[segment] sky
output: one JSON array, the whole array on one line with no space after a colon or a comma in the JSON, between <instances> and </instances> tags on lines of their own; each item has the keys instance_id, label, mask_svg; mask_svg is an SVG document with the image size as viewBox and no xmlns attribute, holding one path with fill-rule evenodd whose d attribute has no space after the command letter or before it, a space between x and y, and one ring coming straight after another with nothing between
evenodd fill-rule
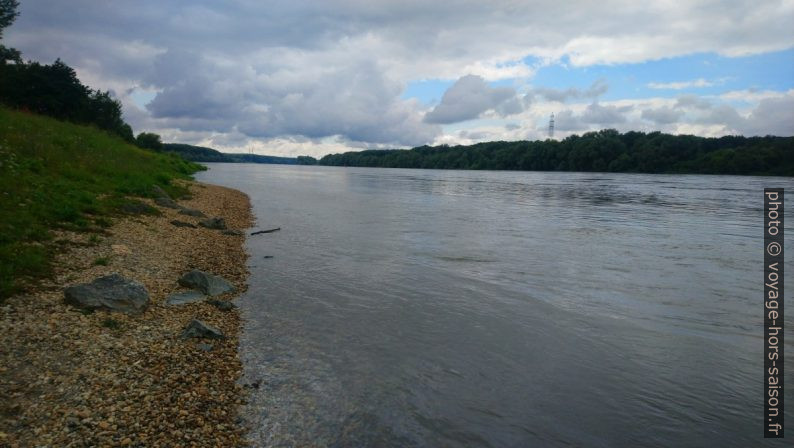
<instances>
[{"instance_id":1,"label":"sky","mask_svg":"<svg viewBox=\"0 0 794 448\"><path fill-rule=\"evenodd\" d=\"M710 136L733 135L794 135L794 0L736 1L520 1L398 0L184 1L22 0L17 21L3 33L4 44L21 50L24 58L50 64L58 57L76 70L84 85L110 91L123 105L124 117L136 132L157 132L167 142L196 144L230 152L250 152L280 156L321 155L351 150L412 147L427 144L468 144L482 141L547 139L550 115L555 114L555 138L607 128Z\"/></svg>"}]
</instances>

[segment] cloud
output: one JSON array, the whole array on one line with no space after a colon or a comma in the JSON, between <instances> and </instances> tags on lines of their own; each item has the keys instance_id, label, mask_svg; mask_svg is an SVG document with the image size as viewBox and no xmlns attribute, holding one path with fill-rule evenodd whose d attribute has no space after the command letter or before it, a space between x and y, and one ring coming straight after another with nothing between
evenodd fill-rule
<instances>
[{"instance_id":1,"label":"cloud","mask_svg":"<svg viewBox=\"0 0 794 448\"><path fill-rule=\"evenodd\" d=\"M488 110L495 110L504 115L510 115L520 112L523 108L520 102L516 97L516 89L505 87L489 87L482 77L474 75L466 75L457 80L444 94L439 104L432 110L425 115L425 122L429 123L444 124L454 123L476 118Z\"/></svg>"},{"instance_id":2,"label":"cloud","mask_svg":"<svg viewBox=\"0 0 794 448\"><path fill-rule=\"evenodd\" d=\"M759 104L753 111L748 118L745 125L741 130L743 134L750 135L769 135L794 136L794 94L790 90L787 95L775 98L768 98L761 100Z\"/></svg>"},{"instance_id":3,"label":"cloud","mask_svg":"<svg viewBox=\"0 0 794 448\"><path fill-rule=\"evenodd\" d=\"M560 112L555 115L555 131L572 132L577 132L587 128L587 124L581 121L579 116L575 115L573 111L568 109Z\"/></svg>"},{"instance_id":4,"label":"cloud","mask_svg":"<svg viewBox=\"0 0 794 448\"><path fill-rule=\"evenodd\" d=\"M695 87L709 87L713 86L717 84L716 82L705 80L707 79L699 78L694 80L677 82L661 83L652 82L647 84L648 88L657 89L680 90Z\"/></svg>"},{"instance_id":5,"label":"cloud","mask_svg":"<svg viewBox=\"0 0 794 448\"><path fill-rule=\"evenodd\" d=\"M708 109L712 107L712 103L707 99L702 98L695 95L690 94L688 95L682 95L677 98L676 103L674 107L679 108L694 108L703 110Z\"/></svg>"},{"instance_id":6,"label":"cloud","mask_svg":"<svg viewBox=\"0 0 794 448\"><path fill-rule=\"evenodd\" d=\"M21 3L18 21L4 32L4 45L20 48L24 57L48 63L59 57L76 69L81 79L92 87L114 90L124 104L124 112L135 128L198 142L213 136L219 142L280 139L285 145L301 137L327 143L311 145L312 150L333 144L412 145L439 140L443 124L480 117L529 116L528 101L548 118L543 101L566 102L580 126L649 124L638 115L648 107L621 110L593 102L607 91L606 80L585 89L539 89L522 98L510 87L490 87L487 82L518 78L525 85L540 66L562 62L575 67L635 63L711 51L727 56L749 55L794 47L794 27L790 26L794 3L790 0L766 2L655 2L639 4L628 0L610 0L607 4L578 0L572 2L495 0L491 2L395 0L369 2L354 0L267 2L248 0L221 3L205 0L115 2L27 0ZM431 111L401 96L408 82L426 79L461 80L468 75L478 78L461 87L468 95L451 95ZM751 97L740 91L749 107L758 105L758 126L736 121L750 130L787 129L764 111L780 108L774 101L760 104L778 94ZM698 107L710 112L707 101L681 96L674 107L689 113ZM137 106L131 95L143 89L157 94L145 109ZM748 109L738 114L751 121ZM730 98L709 98L715 104ZM586 103L574 108L571 101Z\"/></svg>"},{"instance_id":7,"label":"cloud","mask_svg":"<svg viewBox=\"0 0 794 448\"><path fill-rule=\"evenodd\" d=\"M625 122L626 118L624 114L632 109L632 106L621 106L609 105L603 106L595 102L587 106L580 118L582 122L606 126L612 125Z\"/></svg>"},{"instance_id":8,"label":"cloud","mask_svg":"<svg viewBox=\"0 0 794 448\"><path fill-rule=\"evenodd\" d=\"M250 137L271 138L282 136L304 136L310 138L322 138L338 136L350 141L385 143L401 146L419 145L432 140L440 131L439 127L422 121L422 112L417 101L400 99L401 84L385 77L374 63L363 58L351 58L347 64L312 73L294 72L285 66L276 71L249 66L235 66L187 52L170 51L159 56L145 79L145 85L160 92L146 107L152 117L160 120L161 125L193 130L205 129L220 132L238 132Z\"/></svg>"},{"instance_id":9,"label":"cloud","mask_svg":"<svg viewBox=\"0 0 794 448\"><path fill-rule=\"evenodd\" d=\"M605 79L597 79L589 88L582 90L575 88L560 89L544 88L537 88L532 91L533 94L538 95L549 101L565 102L571 99L596 98L608 91L608 85Z\"/></svg>"},{"instance_id":10,"label":"cloud","mask_svg":"<svg viewBox=\"0 0 794 448\"><path fill-rule=\"evenodd\" d=\"M657 108L644 109L641 114L642 118L653 122L660 125L675 123L684 115L684 112L678 109L665 106Z\"/></svg>"}]
</instances>

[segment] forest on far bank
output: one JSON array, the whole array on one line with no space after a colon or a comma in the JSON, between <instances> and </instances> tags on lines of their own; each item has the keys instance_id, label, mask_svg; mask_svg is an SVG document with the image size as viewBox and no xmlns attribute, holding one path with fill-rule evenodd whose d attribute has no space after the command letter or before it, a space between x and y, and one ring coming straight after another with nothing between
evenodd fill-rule
<instances>
[{"instance_id":1,"label":"forest on far bank","mask_svg":"<svg viewBox=\"0 0 794 448\"><path fill-rule=\"evenodd\" d=\"M724 174L794 176L794 137L778 137L774 136L756 137L730 136L711 138L688 135L674 135L657 132L648 133L633 131L621 133L612 128L580 135L572 135L560 141L549 139L542 141L487 142L464 146L424 146L403 150L370 150L327 155L317 162L322 165L342 166L449 169L608 172Z\"/></svg>"}]
</instances>

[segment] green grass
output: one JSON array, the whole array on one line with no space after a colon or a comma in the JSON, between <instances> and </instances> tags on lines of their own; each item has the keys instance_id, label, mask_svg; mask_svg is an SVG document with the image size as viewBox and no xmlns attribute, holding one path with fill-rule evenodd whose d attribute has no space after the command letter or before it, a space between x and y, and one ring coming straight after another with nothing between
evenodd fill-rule
<instances>
[{"instance_id":1,"label":"green grass","mask_svg":"<svg viewBox=\"0 0 794 448\"><path fill-rule=\"evenodd\" d=\"M133 196L150 197L152 185L158 184L176 198L186 195L187 190L171 183L173 179L186 178L203 167L170 154L157 153L139 148L96 128L62 122L49 118L0 107L0 301L21 290L24 278L35 278L49 274L52 255L51 230L57 228L81 231L111 226L108 216L118 214Z\"/></svg>"},{"instance_id":2,"label":"green grass","mask_svg":"<svg viewBox=\"0 0 794 448\"><path fill-rule=\"evenodd\" d=\"M106 266L108 265L110 260L109 257L99 257L94 260L93 264L99 266Z\"/></svg>"}]
</instances>

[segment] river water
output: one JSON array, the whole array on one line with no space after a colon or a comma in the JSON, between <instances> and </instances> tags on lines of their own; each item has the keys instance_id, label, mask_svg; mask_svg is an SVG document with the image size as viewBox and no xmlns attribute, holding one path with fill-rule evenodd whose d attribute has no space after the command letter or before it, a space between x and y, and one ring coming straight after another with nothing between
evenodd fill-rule
<instances>
[{"instance_id":1,"label":"river water","mask_svg":"<svg viewBox=\"0 0 794 448\"><path fill-rule=\"evenodd\" d=\"M198 180L237 188L250 195L259 229L282 227L280 232L248 237L250 289L239 301L246 324L240 346L247 383L256 383L247 414L256 446L327 446L624 447L645 446L706 447L783 446L762 438L763 304L762 188L781 186L794 193L793 178L572 173L415 170L231 164L213 164ZM793 369L791 343L786 344L788 368Z\"/></svg>"}]
</instances>

